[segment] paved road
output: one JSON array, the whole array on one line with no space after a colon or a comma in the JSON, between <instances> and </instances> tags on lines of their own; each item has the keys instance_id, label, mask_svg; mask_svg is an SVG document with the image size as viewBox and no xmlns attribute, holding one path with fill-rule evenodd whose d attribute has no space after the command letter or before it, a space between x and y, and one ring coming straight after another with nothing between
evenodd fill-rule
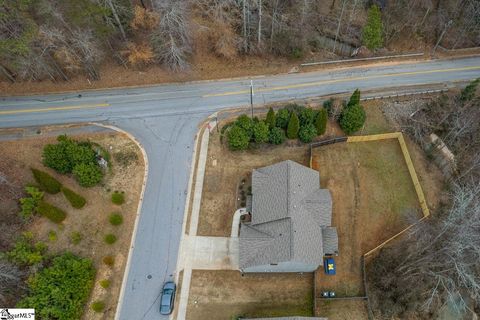
<instances>
[{"instance_id":1,"label":"paved road","mask_svg":"<svg viewBox=\"0 0 480 320\"><path fill-rule=\"evenodd\" d=\"M161 286L165 279L170 279L175 272L194 137L200 121L213 112L223 108L249 105L249 80L227 80L219 81L173 84L140 88L109 90L25 97L0 98L0 127L17 127L92 121L112 124L130 132L144 145L149 158L150 170L130 268L125 286L124 298L120 305L120 320L160 319L158 297ZM343 69L339 70L263 77L254 79L256 103L271 102L337 93L350 92L357 88L362 90L469 80L480 76L480 57L454 60L444 60L392 66Z\"/></svg>"}]
</instances>

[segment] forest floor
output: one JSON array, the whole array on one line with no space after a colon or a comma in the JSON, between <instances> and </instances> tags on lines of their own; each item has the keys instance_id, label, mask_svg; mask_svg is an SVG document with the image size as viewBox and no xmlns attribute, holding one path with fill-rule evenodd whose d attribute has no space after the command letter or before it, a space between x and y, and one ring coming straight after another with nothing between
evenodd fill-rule
<instances>
[{"instance_id":1,"label":"forest floor","mask_svg":"<svg viewBox=\"0 0 480 320\"><path fill-rule=\"evenodd\" d=\"M10 235L2 234L2 246L1 250L5 250L12 245L18 235L25 230L33 233L35 241L41 241L48 246L47 254L55 254L69 251L80 256L92 259L97 270L95 284L84 312L83 320L113 319L121 286L142 186L144 169L143 157L136 144L123 134L110 133L93 133L70 136L78 140L88 140L98 143L111 154L111 168L104 177L101 185L90 188L81 188L71 176L61 175L42 165L42 148L47 144L56 142L56 138L39 135L18 140L0 141L0 149L2 153L0 164L0 174L5 183L0 184L0 225L10 231ZM46 171L64 185L81 195L88 201L83 209L73 209L61 193L53 195L45 194L46 201L64 210L68 217L60 224L56 224L41 216L36 216L30 222L24 223L18 217L19 208L18 200L23 194L24 186L34 182L30 167ZM120 206L111 203L111 193L116 190L125 192L125 203ZM113 212L119 212L123 217L123 225L113 227L109 222L109 215ZM96 300L104 300L106 307L104 313L94 313L89 305ZM116 155L127 152L136 155L130 163L116 161ZM104 238L107 233L115 234L118 240L112 245L105 244ZM101 260L106 256L113 256L115 260L113 267L106 266ZM100 286L99 281L104 279L110 280L110 287L105 289ZM76 244L72 239L72 234L80 235L81 240Z\"/></svg>"},{"instance_id":2,"label":"forest floor","mask_svg":"<svg viewBox=\"0 0 480 320\"><path fill-rule=\"evenodd\" d=\"M299 68L300 64L304 62L336 60L342 58L324 50L308 54L302 59L289 59L269 55L259 56L238 57L230 60L219 58L211 54L202 52L195 54L192 59L190 69L182 72L171 72L158 65L152 65L139 69L131 67L125 67L111 61L105 63L100 68L101 80L93 81L81 75L76 75L66 82L62 81L54 82L47 80L35 82L21 82L12 84L0 79L0 96L53 93L93 89L102 89L119 87L144 86L168 83L218 79L287 73L293 70L303 72L363 65L376 65L388 63L405 63L431 58L428 54L417 59L398 59L379 61L344 63ZM447 58L467 56L480 53L480 49L467 50L448 52L438 50L436 56L440 58ZM387 54L399 54L403 52L391 52Z\"/></svg>"}]
</instances>

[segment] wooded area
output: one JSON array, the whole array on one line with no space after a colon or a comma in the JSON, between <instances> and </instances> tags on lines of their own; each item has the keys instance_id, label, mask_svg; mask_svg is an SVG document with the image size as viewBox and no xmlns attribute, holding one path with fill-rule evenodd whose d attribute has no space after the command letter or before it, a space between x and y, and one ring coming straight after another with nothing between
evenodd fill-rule
<instances>
[{"instance_id":1,"label":"wooded area","mask_svg":"<svg viewBox=\"0 0 480 320\"><path fill-rule=\"evenodd\" d=\"M107 62L113 62L128 68L141 69L151 64L158 64L173 71L188 70L194 56L200 53L221 58L230 63L237 58L280 56L300 60L308 53L325 51L330 54L349 55L351 51L344 48L357 48L363 45L369 49L363 51L367 56L379 49L386 51L408 51L441 46L451 48L478 46L480 42L480 2L475 0L405 0L393 1L345 0L318 1L310 0L65 0L0 0L0 74L2 79L11 82L50 79L54 81L66 81L81 73L92 81L101 78L100 67Z\"/></svg>"},{"instance_id":2,"label":"wooded area","mask_svg":"<svg viewBox=\"0 0 480 320\"><path fill-rule=\"evenodd\" d=\"M416 225L407 237L382 250L378 256L369 265L367 269L370 291L370 296L376 315L383 319L402 318L429 319L436 318L444 308L458 314L458 320L464 312L468 315L473 311L480 312L480 269L478 263L480 259L480 186L478 182L480 175L480 129L479 122L480 90L478 90L480 78L471 83L458 94L443 95L434 101L422 105L412 114L399 118L403 131L407 133L430 153L432 147L424 138L433 133L437 134L454 154L457 171L446 183L444 200L440 207L435 210L430 218Z\"/></svg>"}]
</instances>

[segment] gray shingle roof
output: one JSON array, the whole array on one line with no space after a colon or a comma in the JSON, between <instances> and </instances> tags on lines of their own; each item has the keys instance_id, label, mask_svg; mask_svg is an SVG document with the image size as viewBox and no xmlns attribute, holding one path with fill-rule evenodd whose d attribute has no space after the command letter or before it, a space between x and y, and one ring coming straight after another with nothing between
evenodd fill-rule
<instances>
[{"instance_id":1,"label":"gray shingle roof","mask_svg":"<svg viewBox=\"0 0 480 320\"><path fill-rule=\"evenodd\" d=\"M324 227L323 226L322 231L323 249L325 254L334 254L338 253L338 240L337 229L333 227Z\"/></svg>"},{"instance_id":2,"label":"gray shingle roof","mask_svg":"<svg viewBox=\"0 0 480 320\"><path fill-rule=\"evenodd\" d=\"M324 255L334 249L338 252L338 242L335 228L323 228L331 225L332 198L329 191L325 189L320 189L320 178L318 172L292 161L288 160L272 165L254 170L252 174L252 220L250 224L242 224L240 231L240 269L274 263L289 261L320 265ZM323 235L325 229L327 234Z\"/></svg>"}]
</instances>

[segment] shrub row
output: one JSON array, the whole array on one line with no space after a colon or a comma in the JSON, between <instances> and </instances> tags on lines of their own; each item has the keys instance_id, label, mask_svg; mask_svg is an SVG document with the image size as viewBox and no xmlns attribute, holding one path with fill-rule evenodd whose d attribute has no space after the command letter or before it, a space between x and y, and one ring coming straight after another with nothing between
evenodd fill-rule
<instances>
[{"instance_id":1,"label":"shrub row","mask_svg":"<svg viewBox=\"0 0 480 320\"><path fill-rule=\"evenodd\" d=\"M61 190L66 199L67 199L73 208L75 208L79 209L84 207L86 203L86 199L80 195L69 189L65 187L62 187Z\"/></svg>"},{"instance_id":2,"label":"shrub row","mask_svg":"<svg viewBox=\"0 0 480 320\"><path fill-rule=\"evenodd\" d=\"M62 186L60 182L46 172L31 168L31 171L33 175L36 182L37 182L41 189L48 193L52 194L56 194L60 192Z\"/></svg>"},{"instance_id":3,"label":"shrub row","mask_svg":"<svg viewBox=\"0 0 480 320\"><path fill-rule=\"evenodd\" d=\"M37 208L38 213L46 217L50 220L55 223L61 223L66 217L66 213L62 210L44 201L40 201Z\"/></svg>"},{"instance_id":4,"label":"shrub row","mask_svg":"<svg viewBox=\"0 0 480 320\"><path fill-rule=\"evenodd\" d=\"M261 120L256 117L252 119L245 115L240 115L233 124L229 124L227 135L229 147L233 150L243 150L248 148L251 143L261 144L260 143L282 144L286 138L293 139L299 138L301 141L306 143L310 142L318 135L323 135L326 130L328 117L325 109L315 110L299 105L291 104L275 113L270 107L265 120Z\"/></svg>"}]
</instances>

